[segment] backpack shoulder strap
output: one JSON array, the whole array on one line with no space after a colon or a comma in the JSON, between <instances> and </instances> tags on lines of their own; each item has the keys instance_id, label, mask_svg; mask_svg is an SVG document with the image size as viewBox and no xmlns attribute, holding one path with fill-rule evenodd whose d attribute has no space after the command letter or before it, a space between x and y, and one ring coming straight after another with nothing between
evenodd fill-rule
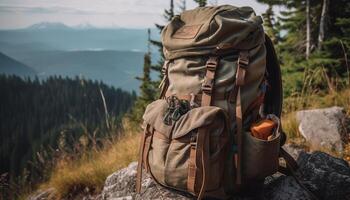
<instances>
[{"instance_id":1,"label":"backpack shoulder strap","mask_svg":"<svg viewBox=\"0 0 350 200\"><path fill-rule=\"evenodd\" d=\"M264 99L263 108L263 112L266 116L266 114L274 114L280 118L282 113L283 93L281 73L281 70L275 49L272 42L270 38L265 34L266 59L266 78L269 86L267 87ZM281 146L285 145L286 135L282 130L281 141Z\"/></svg>"},{"instance_id":2,"label":"backpack shoulder strap","mask_svg":"<svg viewBox=\"0 0 350 200\"><path fill-rule=\"evenodd\" d=\"M267 53L266 54L266 78L268 82L269 86L266 91L263 110L264 114L274 114L280 118L282 110L283 94L281 74L281 70L277 56L272 42L270 38L265 34L265 44ZM295 170L299 167L297 163L292 156L287 153L282 147L286 141L286 136L281 127L281 142L280 155L285 161L287 165L287 168L280 167L279 170L282 173L289 175L291 174L291 170Z\"/></svg>"},{"instance_id":3,"label":"backpack shoulder strap","mask_svg":"<svg viewBox=\"0 0 350 200\"><path fill-rule=\"evenodd\" d=\"M265 36L265 44L267 53L266 54L266 76L268 83L270 87L268 87L265 95L264 104L264 113L267 114L273 114L279 117L281 116L282 109L283 91L282 86L281 71L278 59L272 42L270 38L266 35Z\"/></svg>"}]
</instances>

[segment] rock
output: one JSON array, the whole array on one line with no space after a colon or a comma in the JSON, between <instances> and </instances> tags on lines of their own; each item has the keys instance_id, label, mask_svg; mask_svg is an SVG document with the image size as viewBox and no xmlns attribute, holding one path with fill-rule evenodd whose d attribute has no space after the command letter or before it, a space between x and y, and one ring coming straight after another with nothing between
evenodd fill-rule
<instances>
[{"instance_id":1,"label":"rock","mask_svg":"<svg viewBox=\"0 0 350 200\"><path fill-rule=\"evenodd\" d=\"M304 149L302 146L290 143L286 143L283 147L283 149L287 151L296 161L297 159L298 158L300 153L304 151L305 151L305 147Z\"/></svg>"},{"instance_id":2,"label":"rock","mask_svg":"<svg viewBox=\"0 0 350 200\"><path fill-rule=\"evenodd\" d=\"M301 199L305 200L309 200L310 198L307 192L303 190L303 188L295 181L294 177L288 176L279 176L278 178L271 182L267 185L265 185L264 192L264 198L262 199L277 200L285 200L290 199L301 200Z\"/></svg>"},{"instance_id":3,"label":"rock","mask_svg":"<svg viewBox=\"0 0 350 200\"><path fill-rule=\"evenodd\" d=\"M298 181L293 177L289 176L281 176L276 179L266 186L264 195L265 199L277 200L292 199L303 199L307 200L318 199L332 199L337 200L344 199L350 199L350 169L349 165L346 161L331 156L322 152L317 151L311 154L301 152L297 161L299 165L299 168L295 174ZM312 198L313 195L316 198Z\"/></svg>"},{"instance_id":4,"label":"rock","mask_svg":"<svg viewBox=\"0 0 350 200\"><path fill-rule=\"evenodd\" d=\"M114 200L149 199L156 199L171 200L169 199L179 200L192 199L187 197L183 194L177 193L179 192L169 190L155 183L152 178L145 173L142 181L142 194L138 196L135 192L135 184L137 168L137 162L132 162L128 167L116 172L111 175L107 177L102 193L102 199L107 200Z\"/></svg>"},{"instance_id":5,"label":"rock","mask_svg":"<svg viewBox=\"0 0 350 200\"><path fill-rule=\"evenodd\" d=\"M346 116L343 108L339 107L330 107L332 108L318 109L310 110L298 111L296 117L299 124L299 130L302 135L310 145L311 150L325 150L335 152L342 152L343 148L342 143L342 138L346 131L344 127L344 123L346 119Z\"/></svg>"},{"instance_id":6,"label":"rock","mask_svg":"<svg viewBox=\"0 0 350 200\"><path fill-rule=\"evenodd\" d=\"M281 175L270 179L264 186L261 199L278 200L296 199L311 200L311 195L306 191L309 190L319 199L324 199L343 200L350 199L350 167L346 161L333 157L325 153L319 152L309 153L301 152L298 159L299 167L296 173L297 181L294 177ZM167 199L184 200L193 199L189 196L172 190L169 190L155 183L149 176L145 175L142 182L142 195L135 195L135 184L137 163L133 162L127 167L109 176L106 181L102 194L102 199L107 200L140 199ZM233 198L236 200L251 199L245 196Z\"/></svg>"},{"instance_id":7,"label":"rock","mask_svg":"<svg viewBox=\"0 0 350 200\"><path fill-rule=\"evenodd\" d=\"M350 168L348 163L344 160L333 157L325 153L321 152L315 152L311 154L301 153L298 160L300 167L297 173L297 176L300 177L300 182L312 191L320 199L346 199L350 200Z\"/></svg>"},{"instance_id":8,"label":"rock","mask_svg":"<svg viewBox=\"0 0 350 200\"><path fill-rule=\"evenodd\" d=\"M112 199L114 198L129 199L134 197L135 189L135 181L137 164L138 163L134 162L128 165L128 167L121 170L108 176L105 182L105 185L103 189L102 196L103 199Z\"/></svg>"}]
</instances>

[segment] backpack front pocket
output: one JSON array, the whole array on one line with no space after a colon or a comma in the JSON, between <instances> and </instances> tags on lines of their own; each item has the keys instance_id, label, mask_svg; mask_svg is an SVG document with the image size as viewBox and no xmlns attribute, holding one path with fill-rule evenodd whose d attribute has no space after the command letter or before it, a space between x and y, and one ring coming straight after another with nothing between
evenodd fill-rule
<instances>
[{"instance_id":1,"label":"backpack front pocket","mask_svg":"<svg viewBox=\"0 0 350 200\"><path fill-rule=\"evenodd\" d=\"M149 137L149 147L144 148L145 153L144 160L150 173L157 182L167 187L173 188L178 190L190 192L195 195L199 193L203 182L206 182L205 187L207 191L215 190L222 186L223 179L225 168L225 161L227 154L229 140L228 135L227 118L225 113L222 109L212 106L201 107L192 109L185 113L177 120L168 125L163 122L167 104L165 100L157 100L147 107L144 117L145 126L150 128L147 134Z\"/></svg>"}]
</instances>

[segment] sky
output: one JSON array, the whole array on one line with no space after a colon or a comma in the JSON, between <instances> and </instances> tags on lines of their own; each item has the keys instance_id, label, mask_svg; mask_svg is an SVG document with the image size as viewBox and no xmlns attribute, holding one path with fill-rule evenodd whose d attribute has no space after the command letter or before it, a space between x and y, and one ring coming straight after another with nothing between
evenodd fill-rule
<instances>
[{"instance_id":1,"label":"sky","mask_svg":"<svg viewBox=\"0 0 350 200\"><path fill-rule=\"evenodd\" d=\"M154 23L164 23L163 15L164 9L169 8L169 0L0 0L0 29L14 29L27 27L33 24L43 22L60 22L70 26L86 25L103 28L145 28L154 27ZM252 6L259 15L266 10L266 5L258 3L254 0L209 0L210 4L231 4L237 6ZM195 8L198 5L192 0L187 0L186 5L187 9ZM175 6L180 5L180 0L175 0Z\"/></svg>"}]
</instances>

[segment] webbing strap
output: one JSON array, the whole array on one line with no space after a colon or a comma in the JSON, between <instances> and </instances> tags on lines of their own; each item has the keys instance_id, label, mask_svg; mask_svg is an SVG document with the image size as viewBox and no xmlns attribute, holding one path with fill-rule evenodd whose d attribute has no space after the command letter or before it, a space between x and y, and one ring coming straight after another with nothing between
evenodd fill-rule
<instances>
[{"instance_id":1,"label":"webbing strap","mask_svg":"<svg viewBox=\"0 0 350 200\"><path fill-rule=\"evenodd\" d=\"M210 106L214 89L215 79L216 70L219 63L218 57L210 57L207 62L206 65L206 73L203 85L202 86L202 93L201 106Z\"/></svg>"},{"instance_id":2,"label":"webbing strap","mask_svg":"<svg viewBox=\"0 0 350 200\"><path fill-rule=\"evenodd\" d=\"M237 88L236 105L236 120L237 142L237 153L235 157L235 158L237 169L236 183L237 185L241 185L242 181L242 147L243 121L242 117L243 117L241 101L241 88L244 84L244 82L246 71L246 67L248 66L249 62L249 55L248 51L241 51L237 63L236 79L236 83L235 84Z\"/></svg>"}]
</instances>

